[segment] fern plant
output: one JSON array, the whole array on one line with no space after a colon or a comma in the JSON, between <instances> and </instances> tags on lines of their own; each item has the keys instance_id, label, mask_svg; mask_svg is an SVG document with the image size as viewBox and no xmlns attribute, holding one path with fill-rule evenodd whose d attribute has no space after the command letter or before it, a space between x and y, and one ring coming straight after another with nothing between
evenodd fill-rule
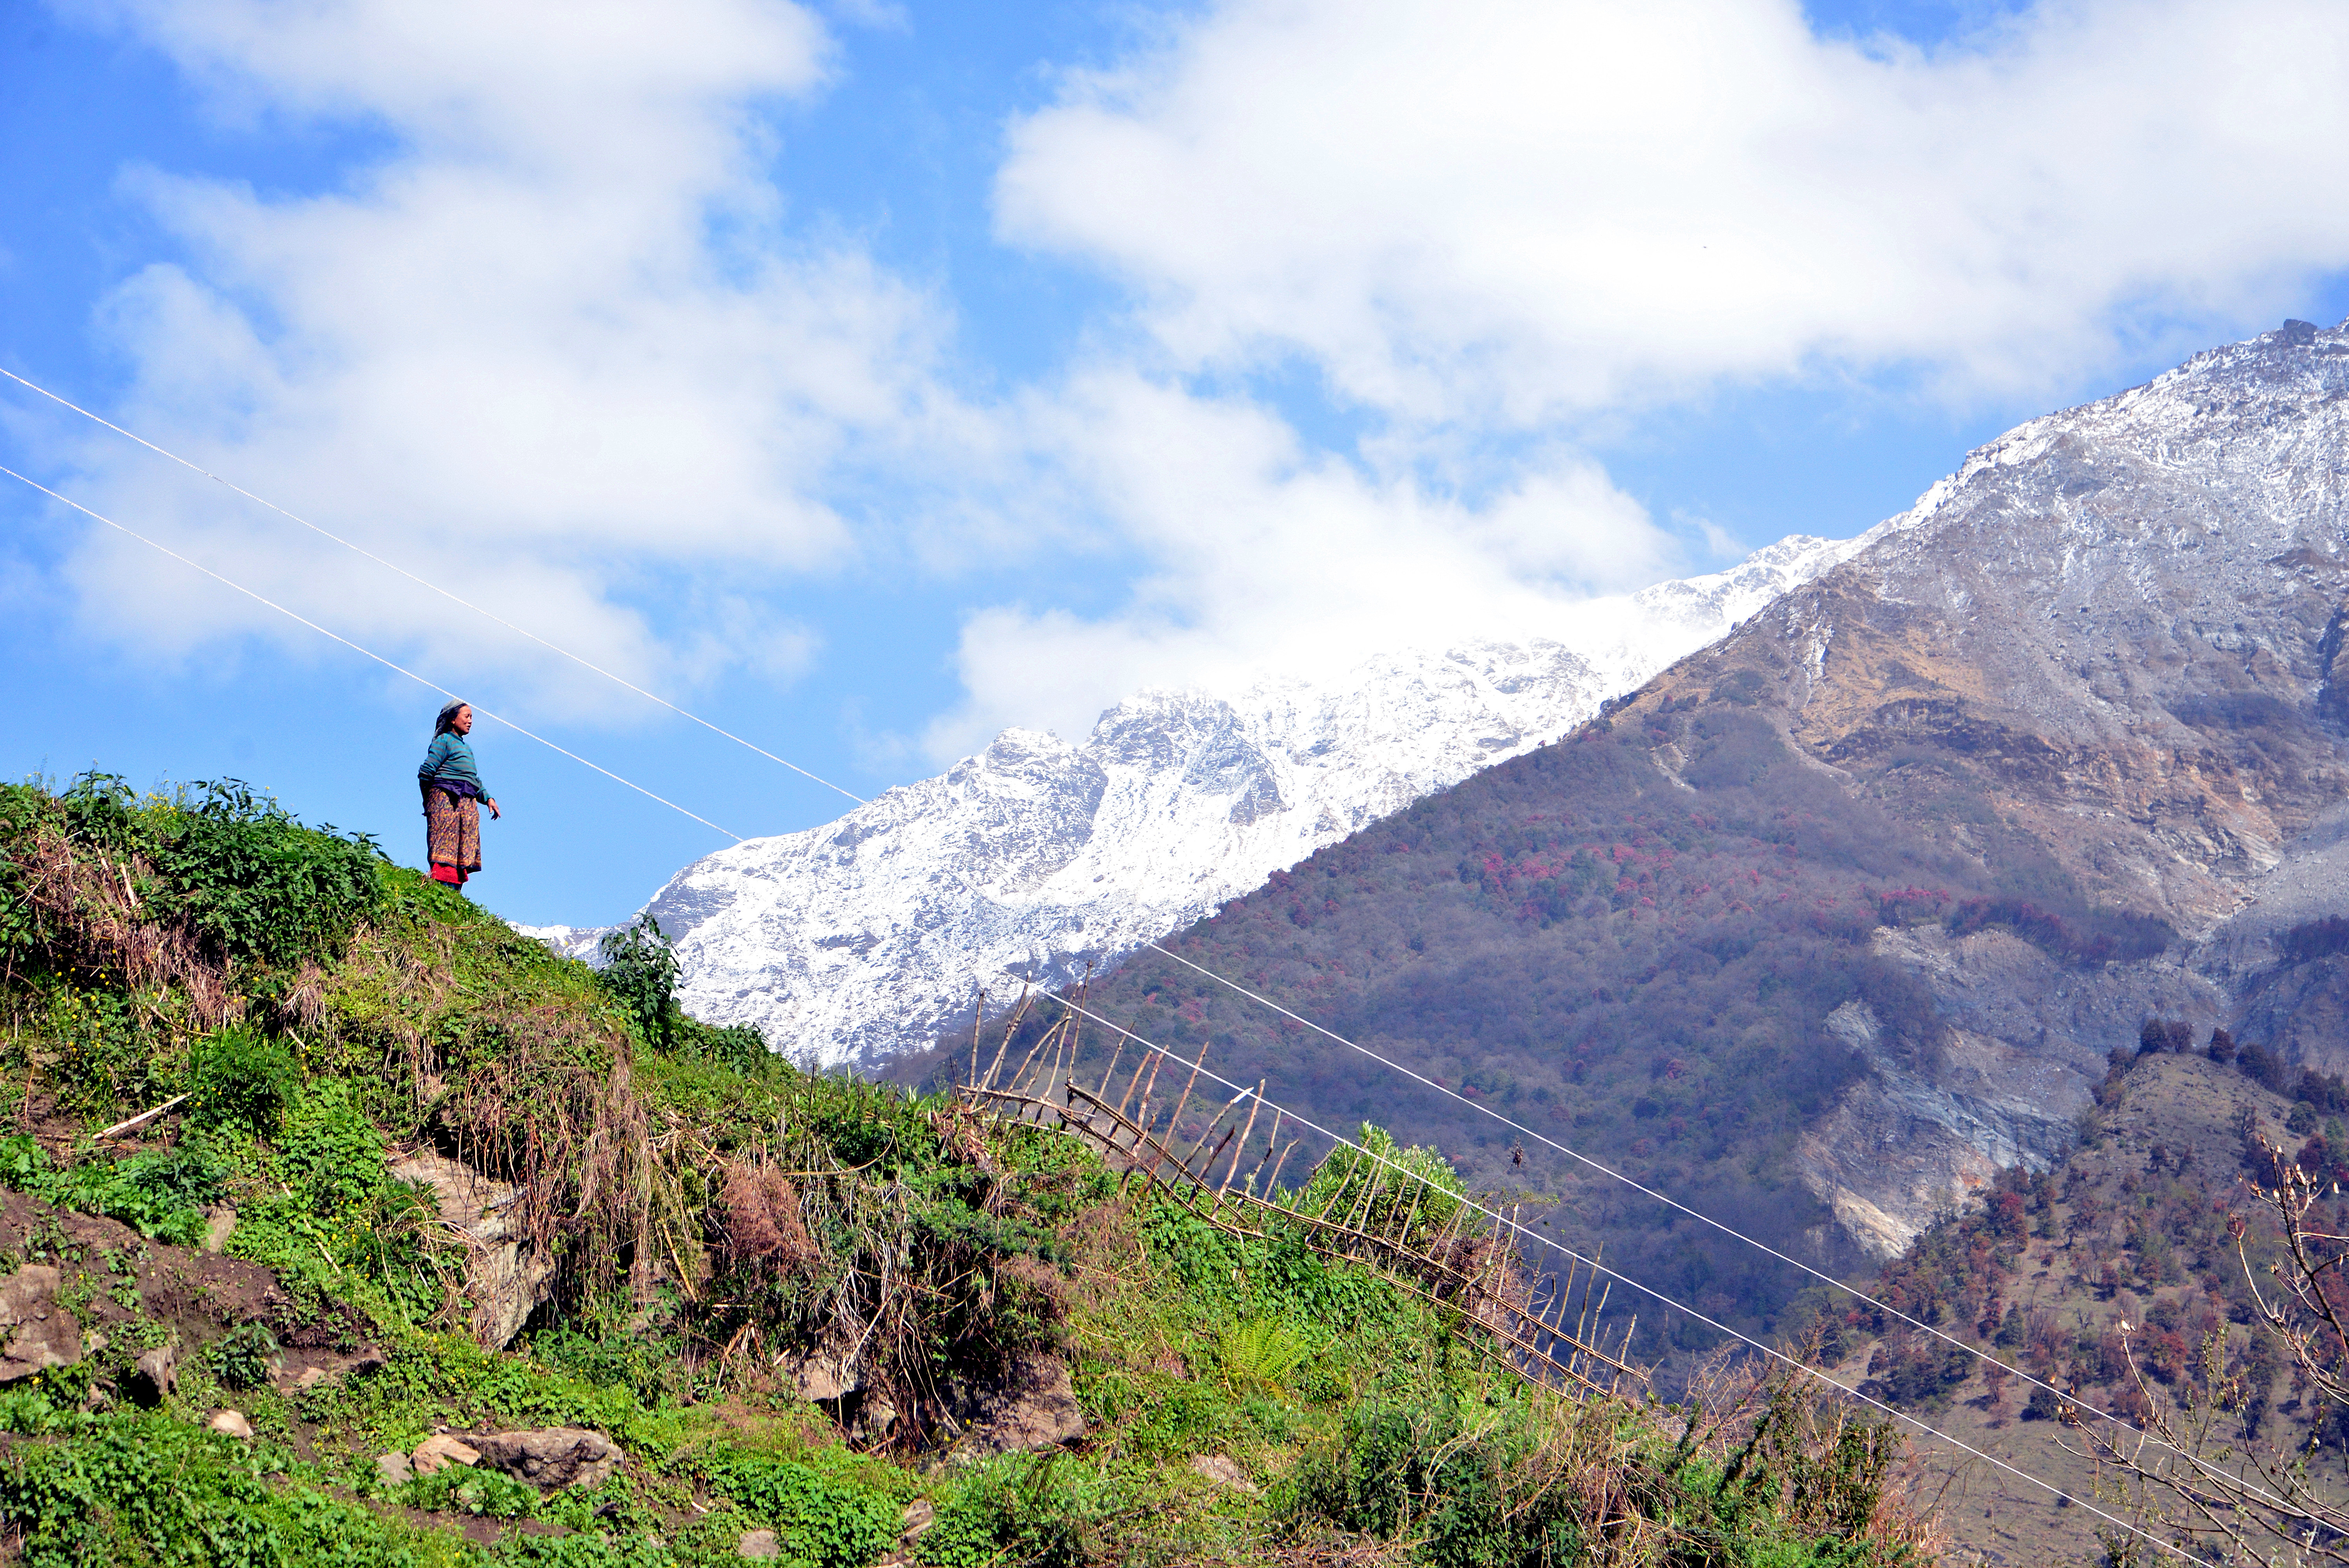
<instances>
[{"instance_id":1,"label":"fern plant","mask_svg":"<svg viewBox=\"0 0 2349 1568\"><path fill-rule=\"evenodd\" d=\"M1259 1390L1278 1394L1285 1392L1285 1383L1311 1355L1314 1346L1303 1333L1279 1318L1259 1317L1238 1323L1222 1332L1217 1343L1217 1357L1226 1383L1237 1391Z\"/></svg>"}]
</instances>

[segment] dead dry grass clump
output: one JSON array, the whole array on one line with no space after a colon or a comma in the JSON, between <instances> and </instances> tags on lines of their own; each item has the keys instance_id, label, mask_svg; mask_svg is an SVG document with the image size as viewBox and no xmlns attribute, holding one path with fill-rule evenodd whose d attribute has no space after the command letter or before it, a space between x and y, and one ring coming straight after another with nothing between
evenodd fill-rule
<instances>
[{"instance_id":1,"label":"dead dry grass clump","mask_svg":"<svg viewBox=\"0 0 2349 1568\"><path fill-rule=\"evenodd\" d=\"M159 1022L172 1012L189 1027L212 1029L243 1015L243 1000L232 995L220 964L207 955L183 924L157 918L150 895L143 900L137 888L154 885L154 870L135 853L78 843L62 822L42 819L28 824L8 845L12 888L33 928L30 944L51 968L147 998L149 1013ZM5 954L5 980L19 981L17 951Z\"/></svg>"},{"instance_id":2,"label":"dead dry grass clump","mask_svg":"<svg viewBox=\"0 0 2349 1568\"><path fill-rule=\"evenodd\" d=\"M802 1212L802 1193L792 1181L773 1169L738 1161L726 1168L719 1201L725 1245L730 1257L740 1263L759 1263L792 1275L807 1274L821 1264L823 1253L809 1232Z\"/></svg>"},{"instance_id":3,"label":"dead dry grass clump","mask_svg":"<svg viewBox=\"0 0 2349 1568\"><path fill-rule=\"evenodd\" d=\"M624 1286L635 1305L649 1300L660 1258L683 1251L673 1242L685 1211L676 1171L655 1150L645 1105L634 1087L632 1050L620 1032L556 1004L523 1011L484 1014L467 1019L466 1037L449 1060L419 1060L416 1072L445 1086L429 1111L429 1129L452 1157L522 1191L514 1218L534 1248L558 1261L558 1289L575 1303Z\"/></svg>"},{"instance_id":4,"label":"dead dry grass clump","mask_svg":"<svg viewBox=\"0 0 2349 1568\"><path fill-rule=\"evenodd\" d=\"M755 1122L739 1106L688 1120L668 1109L663 1147L693 1150L701 1163L687 1172L688 1191L707 1191L701 1221L717 1273L684 1323L692 1355L720 1386L799 1388L823 1400L853 1390L862 1416L841 1418L861 1446L915 1450L953 1435L969 1417L971 1400L1057 1343L1087 1277L1132 1262L1133 1218L1110 1203L1091 1167L1063 1166L1064 1150L988 1120L916 1104L880 1086L796 1078L760 1104Z\"/></svg>"}]
</instances>

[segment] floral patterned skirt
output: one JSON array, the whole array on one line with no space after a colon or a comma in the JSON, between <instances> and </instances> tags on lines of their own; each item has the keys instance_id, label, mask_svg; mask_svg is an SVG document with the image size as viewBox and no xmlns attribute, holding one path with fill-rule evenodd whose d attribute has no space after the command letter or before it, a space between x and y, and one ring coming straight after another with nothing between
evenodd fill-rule
<instances>
[{"instance_id":1,"label":"floral patterned skirt","mask_svg":"<svg viewBox=\"0 0 2349 1568\"><path fill-rule=\"evenodd\" d=\"M426 789L424 794L429 860L436 871L445 867L460 873L456 880L462 882L464 873L481 871L479 802L473 798L458 796L441 789Z\"/></svg>"}]
</instances>

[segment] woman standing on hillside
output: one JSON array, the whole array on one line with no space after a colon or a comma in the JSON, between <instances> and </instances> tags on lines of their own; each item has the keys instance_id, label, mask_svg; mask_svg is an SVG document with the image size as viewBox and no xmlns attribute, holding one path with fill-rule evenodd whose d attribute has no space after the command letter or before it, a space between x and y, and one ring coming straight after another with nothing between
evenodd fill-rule
<instances>
[{"instance_id":1,"label":"woman standing on hillside","mask_svg":"<svg viewBox=\"0 0 2349 1568\"><path fill-rule=\"evenodd\" d=\"M432 741L419 773L426 825L431 878L460 888L480 867L480 805L486 804L493 820L502 816L495 799L486 796L468 738L474 719L471 705L453 700L440 711Z\"/></svg>"}]
</instances>

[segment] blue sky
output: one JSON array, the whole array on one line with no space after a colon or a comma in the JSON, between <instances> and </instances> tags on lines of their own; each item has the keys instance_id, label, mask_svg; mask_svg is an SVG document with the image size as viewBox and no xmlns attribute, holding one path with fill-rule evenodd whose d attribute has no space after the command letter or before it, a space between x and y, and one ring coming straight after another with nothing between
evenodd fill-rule
<instances>
[{"instance_id":1,"label":"blue sky","mask_svg":"<svg viewBox=\"0 0 2349 1568\"><path fill-rule=\"evenodd\" d=\"M1133 685L1343 660L1384 644L1560 625L1581 599L1718 565L1790 531L1847 536L1900 509L1974 445L2026 417L2140 381L2206 343L2349 311L2340 15L2325 5L1814 8L1710 0L1624 10L1525 2L936 6L689 0L660 8L385 0L0 0L0 363L864 796L928 773L1010 722L1074 733ZM141 783L236 775L417 860L414 769L437 697L7 481L0 481L0 652L14 675L0 770L64 776L94 764ZM12 388L0 392L0 460L744 835L821 823L846 801L595 679L192 475ZM493 724L481 726L481 765L511 814L490 829L482 900L525 921L606 922L722 839Z\"/></svg>"}]
</instances>

